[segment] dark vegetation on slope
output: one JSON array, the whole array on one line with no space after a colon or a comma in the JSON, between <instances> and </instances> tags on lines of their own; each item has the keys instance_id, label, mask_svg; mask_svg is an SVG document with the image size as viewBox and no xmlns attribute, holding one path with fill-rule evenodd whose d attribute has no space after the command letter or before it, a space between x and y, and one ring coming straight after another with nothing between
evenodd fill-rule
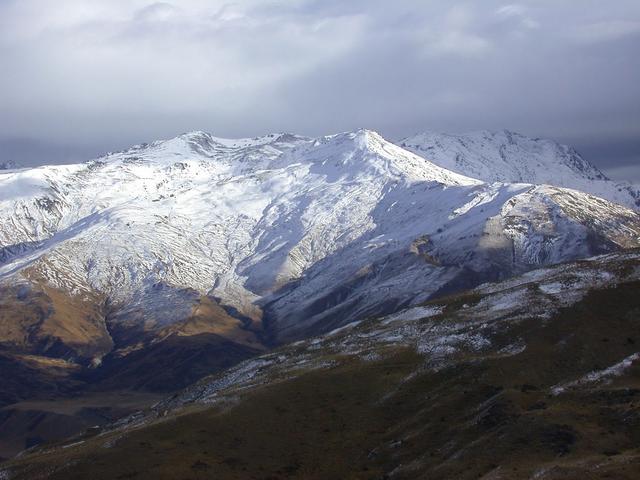
<instances>
[{"instance_id":1,"label":"dark vegetation on slope","mask_svg":"<svg viewBox=\"0 0 640 480\"><path fill-rule=\"evenodd\" d=\"M537 474L544 479L600 478L635 479L640 468L640 367L636 363L609 382L589 384L554 396L551 388L615 364L640 350L640 283L633 282L589 293L585 298L546 321L534 318L515 323L497 336L523 339L528 348L510 357L491 352L471 356L439 371L421 368L425 359L410 348L388 351L383 360L365 362L352 357L338 362L334 368L310 371L296 378L238 392L234 402L208 406L192 406L127 433L118 431L95 437L88 436L73 448L38 451L6 465L17 478L94 479L132 478L139 479L280 479L293 478L316 479L338 478L369 479L519 479ZM462 305L480 301L475 295L459 295L449 300L444 321L455 321L455 313Z\"/></svg>"}]
</instances>

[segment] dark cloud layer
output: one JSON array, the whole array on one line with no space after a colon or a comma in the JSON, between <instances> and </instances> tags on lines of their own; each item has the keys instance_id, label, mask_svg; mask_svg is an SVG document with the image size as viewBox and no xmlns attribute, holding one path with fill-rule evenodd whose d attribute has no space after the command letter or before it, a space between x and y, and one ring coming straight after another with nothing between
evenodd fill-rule
<instances>
[{"instance_id":1,"label":"dark cloud layer","mask_svg":"<svg viewBox=\"0 0 640 480\"><path fill-rule=\"evenodd\" d=\"M204 129L221 136L249 136L272 131L291 131L314 136L367 126L393 139L423 130L452 131L507 128L531 135L551 137L574 144L584 155L613 176L640 179L640 37L640 4L637 0L595 1L552 0L463 2L410 0L359 0L221 1L187 0L160 2L137 0L0 0L0 161L10 158L34 164L75 160L142 141L172 136L186 130Z\"/></svg>"}]
</instances>

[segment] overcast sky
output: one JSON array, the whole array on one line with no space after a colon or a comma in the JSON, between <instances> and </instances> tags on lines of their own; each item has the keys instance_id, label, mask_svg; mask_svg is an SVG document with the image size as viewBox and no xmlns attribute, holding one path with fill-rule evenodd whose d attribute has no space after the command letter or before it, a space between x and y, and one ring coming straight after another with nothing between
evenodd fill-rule
<instances>
[{"instance_id":1,"label":"overcast sky","mask_svg":"<svg viewBox=\"0 0 640 480\"><path fill-rule=\"evenodd\" d=\"M640 0L534 0L515 3L490 0L459 2L448 0L358 0L220 1L188 0L157 2L142 0L0 0L0 161L10 159L27 164L82 160L138 142L171 137L188 130L206 130L218 136L241 137L282 130L315 136L364 127L376 130L392 140L424 130L451 132L506 128L533 136L551 137L575 145L583 155L615 178L640 178Z\"/></svg>"}]
</instances>

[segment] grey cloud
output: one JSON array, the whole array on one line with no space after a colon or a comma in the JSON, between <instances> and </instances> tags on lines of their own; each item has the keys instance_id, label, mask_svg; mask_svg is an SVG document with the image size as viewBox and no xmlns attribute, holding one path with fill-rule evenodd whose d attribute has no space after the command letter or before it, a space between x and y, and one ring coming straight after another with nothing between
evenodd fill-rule
<instances>
[{"instance_id":1,"label":"grey cloud","mask_svg":"<svg viewBox=\"0 0 640 480\"><path fill-rule=\"evenodd\" d=\"M395 139L424 129L448 131L509 128L531 135L573 140L587 157L606 170L640 157L633 140L640 137L640 63L636 59L640 41L640 3L626 0L614 2L554 0L510 2L491 0L483 2L351 0L231 1L184 0L163 2L111 0L57 2L30 0L0 0L0 58L5 73L0 77L0 135L6 141L17 138L68 146L73 151L102 153L105 145L119 146L169 136L191 129L206 129L223 136L249 136L277 129L316 135L367 126ZM0 157L20 156L19 150L1 148ZM610 145L610 155L604 155L596 145ZM630 146L631 151L616 149L617 141Z\"/></svg>"}]
</instances>

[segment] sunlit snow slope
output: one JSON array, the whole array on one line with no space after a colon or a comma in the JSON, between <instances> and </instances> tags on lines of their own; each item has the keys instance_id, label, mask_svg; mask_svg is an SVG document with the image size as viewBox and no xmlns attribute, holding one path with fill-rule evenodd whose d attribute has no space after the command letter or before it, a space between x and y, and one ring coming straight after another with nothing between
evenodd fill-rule
<instances>
[{"instance_id":1,"label":"sunlit snow slope","mask_svg":"<svg viewBox=\"0 0 640 480\"><path fill-rule=\"evenodd\" d=\"M457 135L428 132L415 135L401 140L398 144L446 169L486 181L517 182L552 185L581 190L636 209L640 208L640 185L611 181L593 165L580 156L575 149L550 140L527 137L514 132L505 130L495 132L483 131Z\"/></svg>"}]
</instances>

